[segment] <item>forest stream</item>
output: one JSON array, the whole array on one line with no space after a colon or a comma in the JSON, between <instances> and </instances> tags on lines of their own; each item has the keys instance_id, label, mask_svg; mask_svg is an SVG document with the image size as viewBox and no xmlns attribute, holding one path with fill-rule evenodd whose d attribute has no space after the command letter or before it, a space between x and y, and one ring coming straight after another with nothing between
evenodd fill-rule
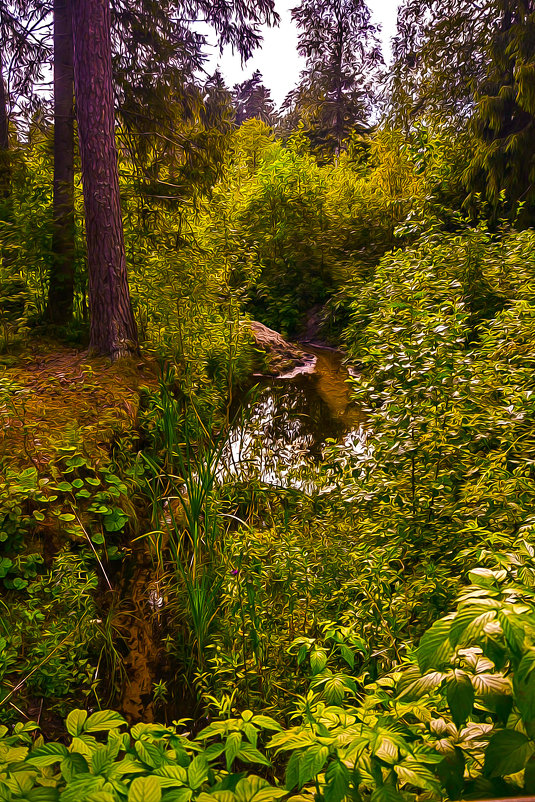
<instances>
[{"instance_id":1,"label":"forest stream","mask_svg":"<svg viewBox=\"0 0 535 802\"><path fill-rule=\"evenodd\" d=\"M232 411L233 419L221 460L221 476L230 473L231 477L305 491L313 489L313 473L320 462L328 439L339 443L350 438L355 448L363 446L363 412L352 402L349 380L352 371L344 363L344 354L336 349L308 344L300 347L314 356L315 362L276 377L262 377L252 389L235 399ZM120 708L128 719L151 721L155 718L152 699L153 682L166 671L161 661L165 659L158 645L161 640L163 598L148 553L138 550L136 564L129 563L128 575L123 577L121 594L126 607L131 608L119 621L123 632L128 632L126 665L128 677L124 684Z\"/></svg>"},{"instance_id":2,"label":"forest stream","mask_svg":"<svg viewBox=\"0 0 535 802\"><path fill-rule=\"evenodd\" d=\"M321 459L327 440L339 441L349 436L361 442L363 417L361 410L351 401L349 379L350 371L344 363L344 355L336 349L308 344L301 346L304 352L314 355L315 361L311 367L299 368L276 377L264 378L243 398L236 403L235 417L223 455L225 466L232 474L259 480L265 483L304 488L310 481L309 470L311 462L316 465Z\"/></svg>"}]
</instances>

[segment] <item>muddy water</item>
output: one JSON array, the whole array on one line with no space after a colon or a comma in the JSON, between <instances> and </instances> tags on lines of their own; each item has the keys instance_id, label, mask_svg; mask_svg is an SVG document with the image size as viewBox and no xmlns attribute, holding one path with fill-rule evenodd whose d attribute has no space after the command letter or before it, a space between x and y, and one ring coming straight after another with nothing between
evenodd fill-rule
<instances>
[{"instance_id":1,"label":"muddy water","mask_svg":"<svg viewBox=\"0 0 535 802\"><path fill-rule=\"evenodd\" d=\"M292 372L277 378L264 379L241 403L240 413L232 427L222 461L230 474L242 480L255 479L267 483L304 489L310 487L310 471L322 458L328 440L341 442L347 436L362 437L363 414L351 400L350 375L339 350L307 345L304 350L313 354L316 360L313 372Z\"/></svg>"},{"instance_id":2,"label":"muddy water","mask_svg":"<svg viewBox=\"0 0 535 802\"><path fill-rule=\"evenodd\" d=\"M312 378L312 389L324 402L327 406L331 417L340 424L345 431L361 426L364 419L362 412L351 400L350 375L349 369L345 366L343 354L338 350L320 347L307 346L305 350L313 354L316 358L315 372Z\"/></svg>"}]
</instances>

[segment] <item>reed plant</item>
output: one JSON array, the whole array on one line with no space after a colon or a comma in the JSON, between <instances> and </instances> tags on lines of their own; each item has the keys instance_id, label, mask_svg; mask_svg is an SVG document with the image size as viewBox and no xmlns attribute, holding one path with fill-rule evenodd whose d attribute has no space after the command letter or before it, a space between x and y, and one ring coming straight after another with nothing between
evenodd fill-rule
<instances>
[{"instance_id":1,"label":"reed plant","mask_svg":"<svg viewBox=\"0 0 535 802\"><path fill-rule=\"evenodd\" d=\"M190 667L204 664L204 655L219 604L222 581L221 566L224 535L224 528L219 506L217 483L218 468L227 435L226 426L217 434L212 422L204 423L193 402L186 407L175 398L170 388L170 372L162 371L156 403L160 418L159 434L161 447L152 453L142 455L147 467L147 482L152 502L153 530L145 536L150 538L158 565L165 570L170 581L171 593L178 615L186 625L186 643L185 658Z\"/></svg>"}]
</instances>

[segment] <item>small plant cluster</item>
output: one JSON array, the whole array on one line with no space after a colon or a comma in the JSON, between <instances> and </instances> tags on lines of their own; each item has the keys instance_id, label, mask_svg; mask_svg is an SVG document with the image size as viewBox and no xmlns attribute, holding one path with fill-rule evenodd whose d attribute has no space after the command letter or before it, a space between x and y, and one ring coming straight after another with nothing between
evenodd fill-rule
<instances>
[{"instance_id":1,"label":"small plant cluster","mask_svg":"<svg viewBox=\"0 0 535 802\"><path fill-rule=\"evenodd\" d=\"M37 728L33 722L16 725L11 736L5 727L0 731L0 798L6 802L25 799L53 802L60 799L64 802L114 802L121 799L130 802L188 802L193 799L202 802L266 802L286 795L284 790L273 786L263 778L237 770L239 764L256 764L269 767L269 760L256 748L263 733L279 729L277 723L265 716L256 716L245 710L239 719L227 719L221 726L210 725L193 740L179 733L185 727L138 723L124 733L125 720L116 711L104 710L90 714L80 709L70 712L66 720L68 743L44 741L42 737L32 738Z\"/></svg>"},{"instance_id":2,"label":"small plant cluster","mask_svg":"<svg viewBox=\"0 0 535 802\"><path fill-rule=\"evenodd\" d=\"M10 428L12 449L3 451L0 460L0 580L3 590L0 601L0 702L4 722L20 716L20 707L65 713L80 696L102 699L113 695L120 654L110 638L109 611L102 592L111 590L110 578L127 553L126 532L135 531L137 516L133 500L144 469L126 445L116 461L102 446L105 411L98 423L82 430L71 419L63 430L60 420L46 420L47 429L37 422L43 408L25 384L8 380L9 370L0 385L0 419ZM92 380L88 369L81 392L93 392ZM45 375L46 394L56 392ZM20 375L27 383L32 374ZM118 429L116 421L109 422Z\"/></svg>"}]
</instances>

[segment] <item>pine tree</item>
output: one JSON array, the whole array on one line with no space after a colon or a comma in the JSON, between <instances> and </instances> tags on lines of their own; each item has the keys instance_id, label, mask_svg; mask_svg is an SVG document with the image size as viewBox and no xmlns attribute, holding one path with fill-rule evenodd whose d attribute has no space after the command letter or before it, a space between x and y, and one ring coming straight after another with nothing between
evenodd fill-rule
<instances>
[{"instance_id":1,"label":"pine tree","mask_svg":"<svg viewBox=\"0 0 535 802\"><path fill-rule=\"evenodd\" d=\"M498 214L501 203L501 193L505 194L505 204L513 213L518 200L526 204L522 216L523 223L531 225L535 222L535 4L530 0L496 0L496 26L489 44L487 68L482 82L476 93L472 125L476 140L476 152L467 171L467 181L472 190L481 189Z\"/></svg>"},{"instance_id":2,"label":"pine tree","mask_svg":"<svg viewBox=\"0 0 535 802\"><path fill-rule=\"evenodd\" d=\"M390 118L409 129L417 118L433 119L457 132L470 131L474 152L465 170L464 179L470 200L480 193L489 203L494 217L506 210L513 214L518 201L524 201L523 222L530 225L535 219L535 5L534 0L492 0L482 5L475 15L472 0L408 0L399 8L398 30L394 45L394 64L390 103Z\"/></svg>"},{"instance_id":3,"label":"pine tree","mask_svg":"<svg viewBox=\"0 0 535 802\"><path fill-rule=\"evenodd\" d=\"M297 88L290 93L283 105L296 122L301 121L315 149L324 155L340 154L352 131L368 131L373 95L373 83L377 76L377 69L382 60L377 34L379 29L371 23L371 15L365 0L302 0L301 4L292 10L292 18L299 28L298 51L306 60L306 69L302 72Z\"/></svg>"},{"instance_id":4,"label":"pine tree","mask_svg":"<svg viewBox=\"0 0 535 802\"><path fill-rule=\"evenodd\" d=\"M274 102L272 100L270 91L263 83L262 76L259 70L255 70L251 78L250 78L234 86L233 94L233 98L236 111L236 124L240 125L246 120L255 118L271 126L275 124L277 119L277 115Z\"/></svg>"},{"instance_id":5,"label":"pine tree","mask_svg":"<svg viewBox=\"0 0 535 802\"><path fill-rule=\"evenodd\" d=\"M25 106L31 111L35 96L32 92L33 83L41 76L41 67L46 58L47 51L36 32L42 24L42 10L35 9L28 0L0 0L0 222L9 227L13 221L12 182L12 156L10 144L10 118L13 107L18 104L21 108ZM12 236L3 235L0 256L4 267L13 263L15 259ZM9 74L9 84L4 80Z\"/></svg>"},{"instance_id":6,"label":"pine tree","mask_svg":"<svg viewBox=\"0 0 535 802\"><path fill-rule=\"evenodd\" d=\"M2 52L0 49L0 212L1 218L5 220L10 215L9 211L11 204L11 170L9 146L9 124L7 95L4 82Z\"/></svg>"},{"instance_id":7,"label":"pine tree","mask_svg":"<svg viewBox=\"0 0 535 802\"><path fill-rule=\"evenodd\" d=\"M494 0L483 4L476 14L472 0L404 0L398 10L397 31L393 41L393 63L390 72L390 87L388 103L388 115L391 121L408 129L417 117L434 117L455 127L466 124L473 110L475 93L482 82L488 62L488 44L493 34L495 19Z\"/></svg>"},{"instance_id":8,"label":"pine tree","mask_svg":"<svg viewBox=\"0 0 535 802\"><path fill-rule=\"evenodd\" d=\"M54 0L53 10L54 68L54 163L52 265L50 272L47 311L50 321L60 325L68 322L72 316L74 295L74 239L75 235L74 218L74 86L71 0Z\"/></svg>"},{"instance_id":9,"label":"pine tree","mask_svg":"<svg viewBox=\"0 0 535 802\"><path fill-rule=\"evenodd\" d=\"M115 127L114 98L112 78L111 37L110 13L107 0L73 0L74 79L85 210L89 281L90 333L90 349L95 353L107 354L114 360L137 351L137 331L130 300L120 202Z\"/></svg>"}]
</instances>

